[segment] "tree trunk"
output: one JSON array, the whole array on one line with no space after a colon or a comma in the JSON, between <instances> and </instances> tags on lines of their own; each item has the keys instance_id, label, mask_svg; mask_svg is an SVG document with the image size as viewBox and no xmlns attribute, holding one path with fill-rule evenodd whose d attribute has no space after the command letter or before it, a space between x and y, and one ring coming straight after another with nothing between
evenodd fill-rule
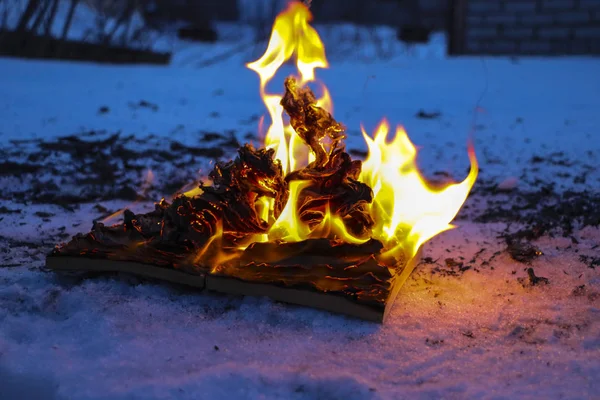
<instances>
[{"instance_id":1,"label":"tree trunk","mask_svg":"<svg viewBox=\"0 0 600 400\"><path fill-rule=\"evenodd\" d=\"M38 30L38 29L42 24L43 22L50 4L50 0L46 0L38 6L38 12L34 21L29 31L33 33L34 35Z\"/></svg>"},{"instance_id":2,"label":"tree trunk","mask_svg":"<svg viewBox=\"0 0 600 400\"><path fill-rule=\"evenodd\" d=\"M4 37L5 33L4 29L8 30L8 21L9 5L5 4L2 9L2 13L0 21L0 45L1 47ZM3 1L1 0L0 1L0 5L2 5Z\"/></svg>"},{"instance_id":3,"label":"tree trunk","mask_svg":"<svg viewBox=\"0 0 600 400\"><path fill-rule=\"evenodd\" d=\"M133 17L133 12L130 17L126 21L123 34L121 35L120 42L123 47L126 47L128 43L128 39L129 33L130 30Z\"/></svg>"},{"instance_id":4,"label":"tree trunk","mask_svg":"<svg viewBox=\"0 0 600 400\"><path fill-rule=\"evenodd\" d=\"M40 57L45 55L51 39L51 28L58 6L58 0L46 0L39 13L32 27L31 31L33 34L37 34L39 29L39 34L44 38L39 41L39 47L37 48L37 52Z\"/></svg>"},{"instance_id":5,"label":"tree trunk","mask_svg":"<svg viewBox=\"0 0 600 400\"><path fill-rule=\"evenodd\" d=\"M70 6L68 12L64 26L60 38L64 41L67 37L68 32L72 23L75 11L80 1L81 0L71 0Z\"/></svg>"},{"instance_id":6,"label":"tree trunk","mask_svg":"<svg viewBox=\"0 0 600 400\"><path fill-rule=\"evenodd\" d=\"M27 26L38 8L40 4L40 0L29 0L27 4L26 8L20 18L17 26L16 31L23 32L27 30Z\"/></svg>"},{"instance_id":7,"label":"tree trunk","mask_svg":"<svg viewBox=\"0 0 600 400\"><path fill-rule=\"evenodd\" d=\"M129 44L128 41L132 23L136 10L140 10L140 5L138 0L130 0L130 5L131 9L122 35L120 41L122 46L125 47Z\"/></svg>"},{"instance_id":8,"label":"tree trunk","mask_svg":"<svg viewBox=\"0 0 600 400\"><path fill-rule=\"evenodd\" d=\"M0 7L2 11L1 10L0 21L0 28L4 28L5 27L7 23L8 13L9 6L6 4L2 4L6 2L1 0L0 1Z\"/></svg>"},{"instance_id":9,"label":"tree trunk","mask_svg":"<svg viewBox=\"0 0 600 400\"><path fill-rule=\"evenodd\" d=\"M50 10L50 12L45 22L44 32L44 36L49 37L51 36L51 29L55 19L58 7L59 1L60 0L53 0Z\"/></svg>"},{"instance_id":10,"label":"tree trunk","mask_svg":"<svg viewBox=\"0 0 600 400\"><path fill-rule=\"evenodd\" d=\"M123 9L122 13L117 20L112 30L108 34L105 39L106 43L109 44L120 27L126 22L132 18L135 7L135 0L128 0L126 7Z\"/></svg>"}]
</instances>

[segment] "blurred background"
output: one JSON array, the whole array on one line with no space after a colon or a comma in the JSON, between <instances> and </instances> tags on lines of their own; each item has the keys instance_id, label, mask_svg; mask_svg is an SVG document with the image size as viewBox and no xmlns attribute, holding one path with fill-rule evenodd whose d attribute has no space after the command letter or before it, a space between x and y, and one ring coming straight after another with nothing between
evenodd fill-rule
<instances>
[{"instance_id":1,"label":"blurred background","mask_svg":"<svg viewBox=\"0 0 600 400\"><path fill-rule=\"evenodd\" d=\"M188 64L206 65L235 56L248 60L264 50L264 41L268 39L274 18L287 4L287 0L0 0L0 55L21 57L67 59L117 63ZM311 7L319 31L326 45L333 42L335 46L328 46L328 55L335 58L347 57L348 53L365 58L389 58L400 52L410 51L411 44L430 42L433 32L446 32L451 23L449 18L450 0L329 0L312 2ZM354 54L358 42L370 48L365 54Z\"/></svg>"},{"instance_id":2,"label":"blurred background","mask_svg":"<svg viewBox=\"0 0 600 400\"><path fill-rule=\"evenodd\" d=\"M260 54L269 35L274 17L287 5L287 0L0 0L0 56L82 60L116 63L143 63L205 66L234 57L247 61ZM600 54L600 0L316 0L310 2L316 26L328 50L328 57L336 59L389 59L401 54L424 53L437 55L579 55Z\"/></svg>"}]
</instances>

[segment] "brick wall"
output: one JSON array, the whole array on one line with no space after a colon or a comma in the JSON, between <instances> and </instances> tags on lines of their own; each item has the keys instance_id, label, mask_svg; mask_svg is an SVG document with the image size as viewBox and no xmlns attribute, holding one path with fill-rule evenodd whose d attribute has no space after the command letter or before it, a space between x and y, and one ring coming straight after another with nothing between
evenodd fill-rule
<instances>
[{"instance_id":1,"label":"brick wall","mask_svg":"<svg viewBox=\"0 0 600 400\"><path fill-rule=\"evenodd\" d=\"M546 55L600 55L600 0L455 0L454 9L454 25L451 32L451 54Z\"/></svg>"},{"instance_id":2,"label":"brick wall","mask_svg":"<svg viewBox=\"0 0 600 400\"><path fill-rule=\"evenodd\" d=\"M311 9L315 17L315 23L342 22L350 22L360 24L373 24L397 27L408 25L420 24L435 30L442 30L446 28L447 22L446 14L450 0L314 0L311 5ZM283 0L284 5L289 0Z\"/></svg>"}]
</instances>

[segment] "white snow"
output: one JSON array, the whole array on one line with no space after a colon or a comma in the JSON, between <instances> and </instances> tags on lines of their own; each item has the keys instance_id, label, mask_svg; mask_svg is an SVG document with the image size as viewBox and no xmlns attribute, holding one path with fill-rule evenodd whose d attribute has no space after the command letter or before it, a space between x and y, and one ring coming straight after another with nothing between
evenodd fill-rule
<instances>
[{"instance_id":1,"label":"white snow","mask_svg":"<svg viewBox=\"0 0 600 400\"><path fill-rule=\"evenodd\" d=\"M502 174L502 179L522 173L522 163L538 152L563 151L569 158L595 164L587 143L594 143L599 117L596 111L600 102L600 80L595 77L599 60L580 58L558 59L525 59L514 61L502 58L423 59L407 56L401 59L384 63L340 62L328 70L319 71L318 75L327 85L334 100L335 115L349 128L349 147L364 148L360 124L371 133L383 116L387 117L392 125L403 124L416 145L423 146L422 156L425 167L434 165L437 170L463 171L466 164L466 139L472 134L486 172ZM241 133L256 132L258 123L249 117L264 115L264 108L258 93L258 78L255 73L233 62L203 68L139 66L135 67L12 60L3 60L0 81L0 139L5 140L27 137L55 137L89 129L102 129L126 133L168 135L177 129L177 139L189 143L196 143L198 130L234 129ZM420 109L441 112L440 118L425 121L415 116ZM160 106L156 112L149 109L132 109L129 104L145 100ZM288 68L270 85L269 90L279 92ZM110 113L100 115L98 111L101 106L109 106ZM509 165L495 164L495 159L511 159Z\"/></svg>"},{"instance_id":2,"label":"white snow","mask_svg":"<svg viewBox=\"0 0 600 400\"><path fill-rule=\"evenodd\" d=\"M443 233L425 245L423 255L439 262L421 264L403 288L385 325L377 325L310 309L276 303L262 298L227 296L137 280L102 277L81 281L41 271L49 239L62 224L70 234L88 230L95 216L89 204L72 213L53 206L6 203L6 207L24 207L23 215L2 215L0 236L34 242L34 248L13 247L3 239L0 273L0 399L231 399L328 399L597 398L600 394L600 268L592 269L579 262L579 254L597 255L600 230L588 227L573 233L578 242L546 236L536 243L545 254L533 262L536 273L551 280L548 286L523 287L516 278L526 277L525 266L509 258L497 236L505 225L477 223L466 217L458 221L458 229ZM421 151L420 162L426 172L449 171L462 180L467 166L466 142L473 135L483 178L501 183L531 168L531 155L563 151L566 158L597 166L600 118L600 60L583 58L549 59L464 58L448 59L430 54L402 55L388 60L332 61L331 69L316 74L330 87L337 118L349 127L348 148L363 148L359 124L371 131L384 115L394 124L402 123ZM8 147L11 139L58 137L93 128L145 137L152 133L197 145L199 130L236 130L240 137L258 129L255 117L263 114L256 76L235 59L200 69L176 63L170 67L118 66L0 59L0 144ZM528 171L527 176L557 183L559 187L598 190L598 171L591 171L585 186L574 184L546 165L538 171ZM438 273L445 257L463 258L472 268L457 276ZM58 214L51 224L43 222L33 214L41 210ZM158 111L128 107L142 99L158 105ZM418 119L417 111L442 113L438 119ZM270 89L279 91L284 72ZM585 284L584 294L574 295L573 289ZM482 262L498 251L502 252L486 265ZM97 112L102 105L111 108L105 115ZM486 250L470 261L482 247Z\"/></svg>"}]
</instances>

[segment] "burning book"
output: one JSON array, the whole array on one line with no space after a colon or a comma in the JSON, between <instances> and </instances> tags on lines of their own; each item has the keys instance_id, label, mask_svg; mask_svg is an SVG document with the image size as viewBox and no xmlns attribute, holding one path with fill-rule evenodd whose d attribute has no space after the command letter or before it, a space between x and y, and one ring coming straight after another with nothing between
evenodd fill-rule
<instances>
[{"instance_id":1,"label":"burning book","mask_svg":"<svg viewBox=\"0 0 600 400\"><path fill-rule=\"evenodd\" d=\"M240 148L236 158L228 162L217 162L209 175L211 185L202 184L196 189L159 202L151 213L138 214L125 209L123 223L108 226L96 222L89 233L76 235L69 243L58 245L47 259L48 267L57 270L70 270L126 272L228 293L267 296L277 300L315 307L376 321L383 321L399 289L415 267L421 245L437 234L449 228L475 181L478 169L473 149L469 147L470 171L465 181L440 187L431 185L420 174L416 166L416 150L403 129L399 126L392 141L387 140L390 128L384 119L373 138L363 132L369 151L365 162L353 160L345 150L346 128L334 119L329 94L324 85L322 98L317 98L307 84L315 80L315 69L328 67L323 45L316 31L309 24L311 16L307 6L294 1L276 18L267 50L260 59L247 65L260 76L260 91L272 122L266 133L264 148L257 149L248 144ZM299 76L286 78L284 95L268 94L265 88L281 65L295 55Z\"/></svg>"}]
</instances>

